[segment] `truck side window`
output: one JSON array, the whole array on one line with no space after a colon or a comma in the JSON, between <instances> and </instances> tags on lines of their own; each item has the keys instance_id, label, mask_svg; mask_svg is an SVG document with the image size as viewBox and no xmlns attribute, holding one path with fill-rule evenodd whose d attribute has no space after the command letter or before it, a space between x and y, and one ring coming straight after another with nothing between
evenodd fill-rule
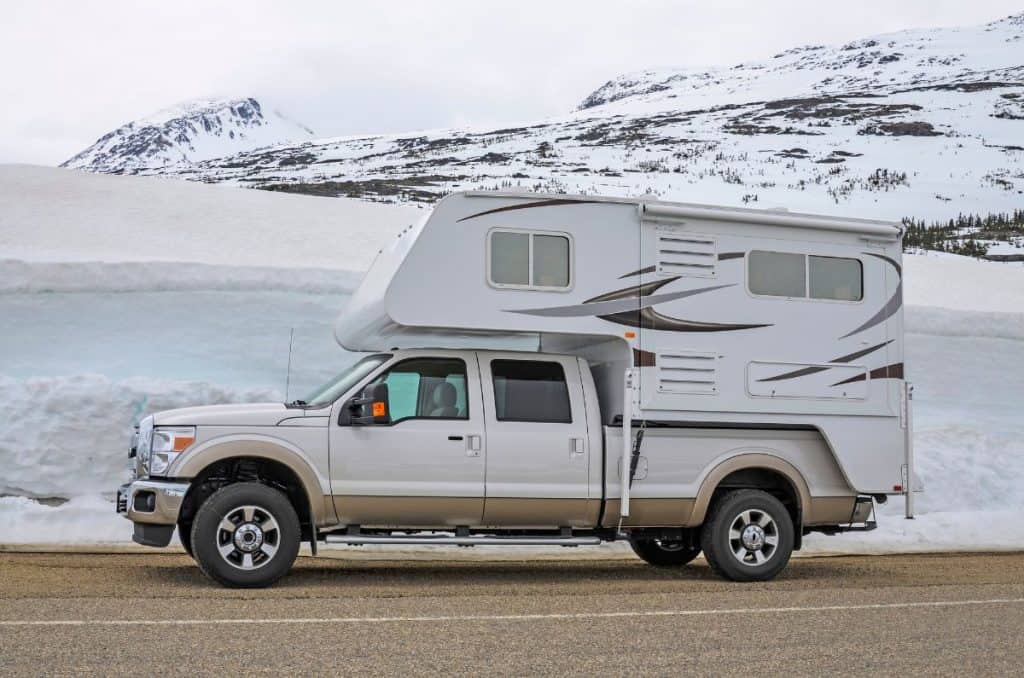
<instances>
[{"instance_id":1,"label":"truck side window","mask_svg":"<svg viewBox=\"0 0 1024 678\"><path fill-rule=\"evenodd\" d=\"M387 384L389 393L389 407L392 423L414 418L468 419L465 363L460 359L415 358L400 362L374 382Z\"/></svg>"},{"instance_id":2,"label":"truck side window","mask_svg":"<svg viewBox=\"0 0 1024 678\"><path fill-rule=\"evenodd\" d=\"M556 362L517 360L492 360L491 365L497 421L513 422L571 423L572 419L568 389L562 365Z\"/></svg>"}]
</instances>

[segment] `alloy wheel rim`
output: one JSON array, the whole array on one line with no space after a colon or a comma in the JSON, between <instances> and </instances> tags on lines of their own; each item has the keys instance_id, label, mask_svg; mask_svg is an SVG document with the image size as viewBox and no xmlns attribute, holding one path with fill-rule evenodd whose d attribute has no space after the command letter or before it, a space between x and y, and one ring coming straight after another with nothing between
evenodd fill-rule
<instances>
[{"instance_id":1,"label":"alloy wheel rim","mask_svg":"<svg viewBox=\"0 0 1024 678\"><path fill-rule=\"evenodd\" d=\"M763 565L772 559L777 552L780 536L777 522L768 512L758 509L748 509L738 513L730 523L728 538L730 551L735 559L744 566L755 567Z\"/></svg>"},{"instance_id":2,"label":"alloy wheel rim","mask_svg":"<svg viewBox=\"0 0 1024 678\"><path fill-rule=\"evenodd\" d=\"M251 504L235 508L228 512L218 525L216 540L218 551L222 559L234 568L247 571L258 569L268 564L276 555L280 542L280 531L276 519L265 509Z\"/></svg>"}]
</instances>

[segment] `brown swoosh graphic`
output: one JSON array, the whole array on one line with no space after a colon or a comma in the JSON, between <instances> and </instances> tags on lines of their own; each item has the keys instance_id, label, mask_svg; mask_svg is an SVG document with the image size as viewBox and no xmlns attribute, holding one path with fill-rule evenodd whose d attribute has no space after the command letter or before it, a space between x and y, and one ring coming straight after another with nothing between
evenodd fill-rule
<instances>
[{"instance_id":1,"label":"brown swoosh graphic","mask_svg":"<svg viewBox=\"0 0 1024 678\"><path fill-rule=\"evenodd\" d=\"M872 379L904 379L904 363L896 363L872 370L869 374ZM832 384L832 387L860 381L866 380L864 373Z\"/></svg>"},{"instance_id":2,"label":"brown swoosh graphic","mask_svg":"<svg viewBox=\"0 0 1024 678\"><path fill-rule=\"evenodd\" d=\"M460 222L486 215L508 211L553 206L573 204L592 204L599 201L588 200L566 199L549 199L545 200L505 206L488 210L467 216L456 221Z\"/></svg>"},{"instance_id":3,"label":"brown swoosh graphic","mask_svg":"<svg viewBox=\"0 0 1024 678\"><path fill-rule=\"evenodd\" d=\"M718 332L770 327L772 324L750 324L716 323L693 321L671 317L660 313L649 307L641 310L597 316L602 319L622 325L644 329L681 332Z\"/></svg>"},{"instance_id":4,"label":"brown swoosh graphic","mask_svg":"<svg viewBox=\"0 0 1024 678\"><path fill-rule=\"evenodd\" d=\"M828 366L811 366L799 369L772 377L761 379L757 382L771 382L791 379L821 372L830 369ZM869 354L885 346L894 340L887 341L865 349L834 359L828 362L838 364L847 363Z\"/></svg>"},{"instance_id":5,"label":"brown swoosh graphic","mask_svg":"<svg viewBox=\"0 0 1024 678\"><path fill-rule=\"evenodd\" d=\"M633 277L639 275L656 272L656 267L652 265L623 275L618 278L623 279L629 277Z\"/></svg>"},{"instance_id":6,"label":"brown swoosh graphic","mask_svg":"<svg viewBox=\"0 0 1024 678\"><path fill-rule=\"evenodd\" d=\"M679 277L671 277L644 284L613 291L594 297L583 302L585 304L620 299L624 298L648 296L662 287L672 282L679 280Z\"/></svg>"}]
</instances>

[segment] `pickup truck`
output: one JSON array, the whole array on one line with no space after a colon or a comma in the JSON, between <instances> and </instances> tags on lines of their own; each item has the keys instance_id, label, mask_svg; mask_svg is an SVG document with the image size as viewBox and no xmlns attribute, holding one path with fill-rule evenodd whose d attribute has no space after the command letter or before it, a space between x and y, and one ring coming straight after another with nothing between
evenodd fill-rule
<instances>
[{"instance_id":1,"label":"pickup truck","mask_svg":"<svg viewBox=\"0 0 1024 678\"><path fill-rule=\"evenodd\" d=\"M267 587L288 572L305 540L315 555L318 544L594 545L625 538L639 557L658 567L682 567L702 553L715 573L735 581L767 580L782 570L808 530L838 531L844 524L867 523L873 500L851 490L820 433L795 427L735 428L632 420L630 442L601 408L591 364L581 357L545 353L421 348L370 354L304 399L288 403L221 405L162 411L140 420L131 450L133 479L118 490L117 510L133 523L136 543L167 547L176 527L182 545L208 577L228 587ZM623 473L629 473L628 516L621 509Z\"/></svg>"}]
</instances>

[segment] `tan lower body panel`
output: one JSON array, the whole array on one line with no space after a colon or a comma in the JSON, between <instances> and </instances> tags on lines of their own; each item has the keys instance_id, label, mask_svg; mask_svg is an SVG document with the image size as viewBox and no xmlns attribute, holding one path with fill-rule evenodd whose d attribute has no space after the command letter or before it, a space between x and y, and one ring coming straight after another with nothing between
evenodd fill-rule
<instances>
[{"instance_id":1,"label":"tan lower body panel","mask_svg":"<svg viewBox=\"0 0 1024 678\"><path fill-rule=\"evenodd\" d=\"M544 528L570 526L568 527L591 528L596 525L600 508L600 500L583 498L514 498L490 497L485 500L483 526L488 527L519 528Z\"/></svg>"},{"instance_id":2,"label":"tan lower body panel","mask_svg":"<svg viewBox=\"0 0 1024 678\"><path fill-rule=\"evenodd\" d=\"M623 526L636 527L677 527L684 526L692 511L694 503L694 499L668 498L631 498L629 503L630 507L630 515L622 521ZM607 500L603 521L603 527L614 527L618 525L619 517L620 503L618 499Z\"/></svg>"},{"instance_id":3,"label":"tan lower body panel","mask_svg":"<svg viewBox=\"0 0 1024 678\"><path fill-rule=\"evenodd\" d=\"M804 512L803 520L805 525L832 525L845 524L851 521L855 500L855 496L843 496L841 497L812 497L810 505Z\"/></svg>"},{"instance_id":4,"label":"tan lower body panel","mask_svg":"<svg viewBox=\"0 0 1024 678\"><path fill-rule=\"evenodd\" d=\"M335 496L334 501L340 524L373 527L414 528L445 528L457 526L519 528L547 528L565 526L584 528L596 526L601 501L594 499L506 498L446 497ZM689 526L695 500L680 498L633 498L630 502L630 515L621 522L625 527L672 527ZM851 519L855 496L813 497L803 514L804 525L835 525L848 523ZM619 521L619 500L611 499L606 502L602 527L616 527Z\"/></svg>"},{"instance_id":5,"label":"tan lower body panel","mask_svg":"<svg viewBox=\"0 0 1024 678\"><path fill-rule=\"evenodd\" d=\"M417 497L375 496L334 496L334 503L338 516L338 523L342 525L358 525L372 527L419 528L437 528L479 525L482 519L484 502L482 497L443 497L421 496Z\"/></svg>"}]
</instances>

